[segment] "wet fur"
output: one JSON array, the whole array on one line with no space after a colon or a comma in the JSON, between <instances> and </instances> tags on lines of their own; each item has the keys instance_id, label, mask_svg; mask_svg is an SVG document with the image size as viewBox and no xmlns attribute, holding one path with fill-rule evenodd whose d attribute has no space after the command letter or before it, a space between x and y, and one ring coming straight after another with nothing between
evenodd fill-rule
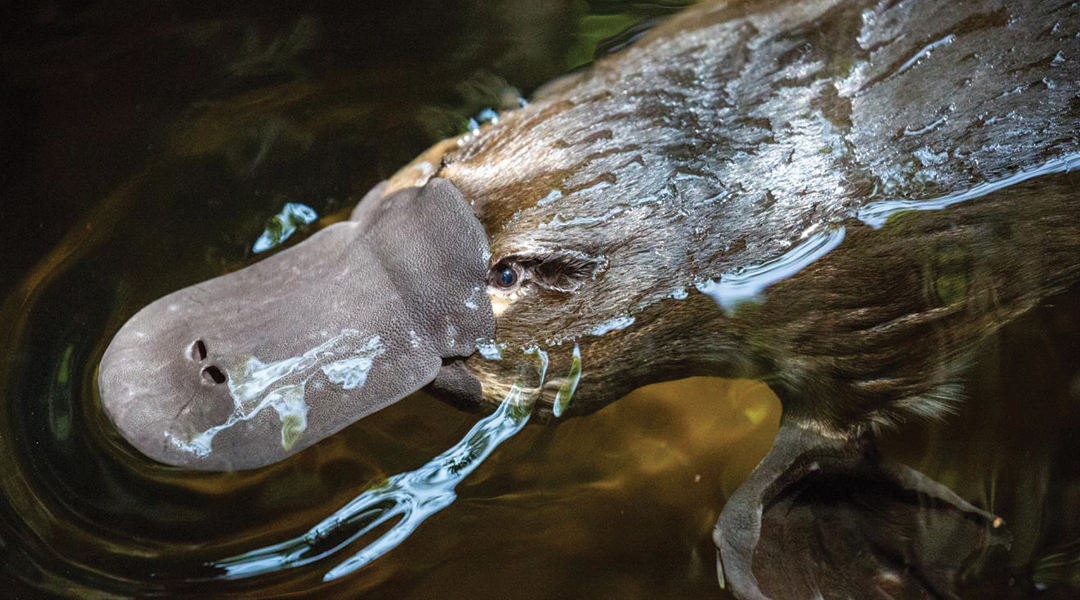
<instances>
[{"instance_id":1,"label":"wet fur","mask_svg":"<svg viewBox=\"0 0 1080 600\"><path fill-rule=\"evenodd\" d=\"M785 3L767 2L700 5L659 28L636 45L544 90L534 103L467 139L445 156L438 175L450 179L468 198L489 234L493 267L516 263L528 277L498 320L498 338L514 350L537 345L551 352L550 377L565 374L574 342L582 346L584 374L571 410L590 413L643 383L701 374L765 378L784 400L785 414L829 434L888 424L912 415L938 416L963 396L963 367L978 341L1043 298L1080 280L1080 176L1068 174L1042 178L942 211L903 214L877 232L851 218L858 207L885 198L926 199L991 181L1080 148L1080 12L1069 2L1039 2L1013 10L1004 3L871 2ZM725 314L692 284L778 257L815 225L845 224L848 236L839 248L794 277L769 287L766 302ZM488 362L473 356L467 365L484 383L486 400L496 401L521 374L521 361ZM634 315L635 325L600 337L588 334L598 323L617 315ZM689 290L685 300L671 299L672 291Z\"/></svg>"}]
</instances>

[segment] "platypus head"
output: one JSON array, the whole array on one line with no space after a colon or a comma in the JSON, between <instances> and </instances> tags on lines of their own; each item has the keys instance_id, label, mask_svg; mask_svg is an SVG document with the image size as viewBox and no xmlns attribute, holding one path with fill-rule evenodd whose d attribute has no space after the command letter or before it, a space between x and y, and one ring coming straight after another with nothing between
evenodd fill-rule
<instances>
[{"instance_id":1,"label":"platypus head","mask_svg":"<svg viewBox=\"0 0 1080 600\"><path fill-rule=\"evenodd\" d=\"M367 195L348 221L327 227L302 243L241 270L169 294L136 313L118 332L100 362L99 383L103 406L125 438L146 455L168 464L201 469L253 468L275 462L424 387L460 405L475 407L502 400L516 386L544 412L593 411L644 381L661 377L666 366L687 373L686 349L695 345L685 311L665 311L665 304L686 298L685 256L694 241L667 234L657 218L677 223L676 209L643 167L641 155L613 152L610 159L577 160L588 142L566 155L576 164L559 168L557 154L531 157L514 135L537 126L526 111L457 144L443 144Z\"/></svg>"}]
</instances>

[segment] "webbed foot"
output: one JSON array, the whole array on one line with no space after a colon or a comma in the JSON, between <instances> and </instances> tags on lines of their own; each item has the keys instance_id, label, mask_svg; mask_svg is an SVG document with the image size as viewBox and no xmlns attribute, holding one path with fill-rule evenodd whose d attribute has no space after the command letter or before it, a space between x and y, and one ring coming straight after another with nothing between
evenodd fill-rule
<instances>
[{"instance_id":1,"label":"webbed foot","mask_svg":"<svg viewBox=\"0 0 1080 600\"><path fill-rule=\"evenodd\" d=\"M1002 520L968 503L942 485L905 466L881 459L871 437L849 440L832 439L791 424L783 424L769 454L725 505L713 534L718 550L718 574L721 584L742 600L870 599L930 599L954 598L957 579L980 556L996 545L1009 545Z\"/></svg>"}]
</instances>

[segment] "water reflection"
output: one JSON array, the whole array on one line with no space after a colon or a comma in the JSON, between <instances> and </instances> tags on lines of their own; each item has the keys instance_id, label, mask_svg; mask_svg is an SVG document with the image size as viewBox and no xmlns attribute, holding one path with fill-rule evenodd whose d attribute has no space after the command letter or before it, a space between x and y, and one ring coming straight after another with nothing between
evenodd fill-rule
<instances>
[{"instance_id":1,"label":"water reflection","mask_svg":"<svg viewBox=\"0 0 1080 600\"><path fill-rule=\"evenodd\" d=\"M568 407L572 398L576 391L582 374L581 354L579 345L575 343L571 358L571 364L568 372L559 388L552 405L552 412L555 417L560 417Z\"/></svg>"},{"instance_id":2,"label":"water reflection","mask_svg":"<svg viewBox=\"0 0 1080 600\"><path fill-rule=\"evenodd\" d=\"M278 246L284 242L296 232L299 227L310 224L317 220L317 213L310 207L301 203L290 203L285 204L281 212L270 219L264 231L255 242L252 249L254 253L262 253Z\"/></svg>"},{"instance_id":3,"label":"water reflection","mask_svg":"<svg viewBox=\"0 0 1080 600\"><path fill-rule=\"evenodd\" d=\"M481 464L498 445L521 430L528 421L531 414L531 404L522 406L522 390L515 386L496 411L478 422L461 441L417 470L395 475L365 492L301 536L284 542L212 563L225 571L225 579L247 577L302 566L327 558L395 517L402 517L386 533L354 555L327 571L323 579L329 581L342 577L362 568L394 548L410 535L429 517L450 505L456 498L455 487ZM337 540L328 548L330 539Z\"/></svg>"}]
</instances>

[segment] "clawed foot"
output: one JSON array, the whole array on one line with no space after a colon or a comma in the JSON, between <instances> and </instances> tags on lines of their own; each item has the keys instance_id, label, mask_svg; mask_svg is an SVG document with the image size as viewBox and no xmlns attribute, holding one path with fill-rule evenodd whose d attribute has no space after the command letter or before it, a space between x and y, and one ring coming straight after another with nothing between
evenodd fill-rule
<instances>
[{"instance_id":1,"label":"clawed foot","mask_svg":"<svg viewBox=\"0 0 1080 600\"><path fill-rule=\"evenodd\" d=\"M725 506L714 532L720 582L742 600L871 599L893 600L955 598L954 585L967 568L994 546L1009 544L1001 519L971 505L940 484L903 465L881 460L870 437L851 442L831 439L795 426L784 424L771 451Z\"/></svg>"}]
</instances>

